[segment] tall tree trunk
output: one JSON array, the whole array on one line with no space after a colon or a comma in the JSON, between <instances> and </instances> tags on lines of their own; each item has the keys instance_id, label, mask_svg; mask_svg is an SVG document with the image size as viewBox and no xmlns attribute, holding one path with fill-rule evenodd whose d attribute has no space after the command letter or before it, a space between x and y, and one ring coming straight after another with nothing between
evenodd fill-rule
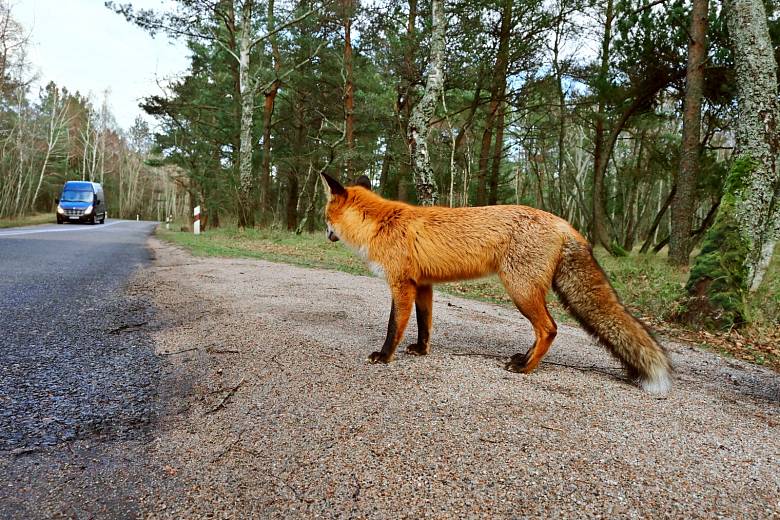
<instances>
[{"instance_id":1,"label":"tall tree trunk","mask_svg":"<svg viewBox=\"0 0 780 520\"><path fill-rule=\"evenodd\" d=\"M292 231L297 229L298 221L298 210L299 180L302 176L304 168L303 154L306 138L306 127L304 119L305 111L302 100L298 97L295 104L295 119L296 137L295 141L296 151L294 163L293 165L288 166L288 186L286 214L286 226L288 230Z\"/></svg>"},{"instance_id":2,"label":"tall tree trunk","mask_svg":"<svg viewBox=\"0 0 780 520\"><path fill-rule=\"evenodd\" d=\"M408 132L412 106L413 86L417 78L417 71L414 63L415 43L415 32L418 2L414 0L408 0L409 11L405 38L403 66L401 72L401 76L397 89L397 97L396 108L398 117L400 140L403 145L403 149L399 155L398 170L396 174L388 184L388 195L403 200L407 200L406 189L406 184L411 166L411 144Z\"/></svg>"},{"instance_id":3,"label":"tall tree trunk","mask_svg":"<svg viewBox=\"0 0 780 520\"><path fill-rule=\"evenodd\" d=\"M683 132L680 168L676 184L677 190L671 204L671 230L669 246L669 262L674 265L688 265L692 241L690 237L693 222L694 204L694 191L697 183L699 167L700 146L701 108L704 83L704 63L706 59L706 34L708 22L708 0L694 0L690 24L685 98L683 116Z\"/></svg>"},{"instance_id":4,"label":"tall tree trunk","mask_svg":"<svg viewBox=\"0 0 780 520\"><path fill-rule=\"evenodd\" d=\"M345 39L343 59L344 73L344 109L346 140L347 151L345 161L345 177L350 180L353 176L353 167L352 163L354 156L354 93L352 53L351 32L351 23L353 11L353 0L343 0L343 22Z\"/></svg>"},{"instance_id":5,"label":"tall tree trunk","mask_svg":"<svg viewBox=\"0 0 780 520\"><path fill-rule=\"evenodd\" d=\"M267 28L272 51L272 56L275 79L264 93L263 132L263 144L262 169L260 197L263 216L263 224L267 223L272 213L271 202L271 124L275 106L275 100L281 83L279 76L281 65L281 60L275 30L274 0L269 0L267 15Z\"/></svg>"},{"instance_id":6,"label":"tall tree trunk","mask_svg":"<svg viewBox=\"0 0 780 520\"><path fill-rule=\"evenodd\" d=\"M598 94L598 105L595 126L594 161L593 202L591 224L591 240L596 245L601 245L611 252L611 243L610 234L607 228L606 199L605 192L605 177L611 150L605 143L605 126L606 110L603 93ZM607 0L605 12L605 22L601 53L601 61L599 73L600 88L604 88L605 84L608 80L609 62L613 19L614 17L613 0Z\"/></svg>"},{"instance_id":7,"label":"tall tree trunk","mask_svg":"<svg viewBox=\"0 0 780 520\"><path fill-rule=\"evenodd\" d=\"M232 103L235 113L235 121L240 122L242 119L242 111L241 78L239 61L228 57L229 66L232 79L233 93ZM227 42L228 49L231 53L236 55L239 53L237 39L236 41L237 30L234 4L232 0L223 0L225 7L225 25L228 37ZM237 125L236 132L231 133L233 175L236 175L240 162L241 125ZM242 217L241 202L241 191L239 188L238 192L239 196L238 200L239 204L238 216L240 226Z\"/></svg>"},{"instance_id":8,"label":"tall tree trunk","mask_svg":"<svg viewBox=\"0 0 780 520\"><path fill-rule=\"evenodd\" d=\"M559 2L555 31L553 47L553 68L555 73L557 93L559 102L558 136L557 149L557 167L560 208L559 216L566 219L570 218L564 203L564 196L565 188L564 181L565 159L565 154L564 150L566 137L566 94L563 84L564 80L563 76L564 72L560 60L560 54L562 42L564 35L565 12L566 8L565 2Z\"/></svg>"},{"instance_id":9,"label":"tall tree trunk","mask_svg":"<svg viewBox=\"0 0 780 520\"><path fill-rule=\"evenodd\" d=\"M499 43L491 88L491 97L482 138L478 164L476 198L476 205L484 205L488 200L488 170L491 153L491 144L494 134L499 132L494 128L505 96L509 54L509 40L511 36L513 0L503 0L501 16L501 26L499 36ZM500 131L503 139L503 127ZM497 143L495 146L504 146Z\"/></svg>"},{"instance_id":10,"label":"tall tree trunk","mask_svg":"<svg viewBox=\"0 0 780 520\"><path fill-rule=\"evenodd\" d=\"M778 102L777 69L763 2L756 0L729 0L724 3L727 24L733 47L738 91L738 111L735 160L726 182L723 198L713 227L707 232L701 252L697 257L692 268L687 287L693 297L689 306L692 315L702 323L726 326L743 322L746 318L745 302L749 292L759 287L772 256L780 231L780 172L777 167L780 148L780 107Z\"/></svg>"},{"instance_id":11,"label":"tall tree trunk","mask_svg":"<svg viewBox=\"0 0 780 520\"><path fill-rule=\"evenodd\" d=\"M271 141L272 119L275 108L275 101L279 86L279 81L274 81L271 86L264 94L263 125L263 147L261 169L261 175L260 198L264 222L266 222L272 212L271 207L271 156L272 150Z\"/></svg>"},{"instance_id":12,"label":"tall tree trunk","mask_svg":"<svg viewBox=\"0 0 780 520\"><path fill-rule=\"evenodd\" d=\"M500 168L504 150L503 142L504 138L505 110L505 103L502 101L499 107L499 112L496 121L496 128L492 167L489 185L488 205L495 205L498 200L498 189L500 174Z\"/></svg>"},{"instance_id":13,"label":"tall tree trunk","mask_svg":"<svg viewBox=\"0 0 780 520\"><path fill-rule=\"evenodd\" d=\"M476 177L477 182L475 204L478 206L486 205L487 181L488 181L486 173L488 168L495 115L492 109L493 103L491 99L491 107L488 111L482 137Z\"/></svg>"},{"instance_id":14,"label":"tall tree trunk","mask_svg":"<svg viewBox=\"0 0 780 520\"><path fill-rule=\"evenodd\" d=\"M427 140L430 130L430 122L444 85L444 52L446 32L446 20L443 0L432 0L432 27L430 68L423 97L414 108L410 117L408 134L412 150L412 161L414 177L419 203L428 206L437 204L438 193L428 151Z\"/></svg>"},{"instance_id":15,"label":"tall tree trunk","mask_svg":"<svg viewBox=\"0 0 780 520\"><path fill-rule=\"evenodd\" d=\"M246 1L242 9L241 24L241 34L239 44L239 68L241 99L240 149L239 156L239 227L253 227L255 205L253 196L255 183L252 158L253 154L253 116L255 87L255 82L250 74L250 56L252 43L251 26L251 18L252 2Z\"/></svg>"}]
</instances>

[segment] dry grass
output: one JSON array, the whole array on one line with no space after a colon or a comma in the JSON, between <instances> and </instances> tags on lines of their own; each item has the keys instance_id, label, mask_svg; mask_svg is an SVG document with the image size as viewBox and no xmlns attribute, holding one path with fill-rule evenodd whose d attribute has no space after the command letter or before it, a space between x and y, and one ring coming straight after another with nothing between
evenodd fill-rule
<instances>
[{"instance_id":1,"label":"dry grass","mask_svg":"<svg viewBox=\"0 0 780 520\"><path fill-rule=\"evenodd\" d=\"M0 229L7 228L54 223L57 221L53 213L39 213L37 214L29 215L18 217L6 218L0 219Z\"/></svg>"}]
</instances>

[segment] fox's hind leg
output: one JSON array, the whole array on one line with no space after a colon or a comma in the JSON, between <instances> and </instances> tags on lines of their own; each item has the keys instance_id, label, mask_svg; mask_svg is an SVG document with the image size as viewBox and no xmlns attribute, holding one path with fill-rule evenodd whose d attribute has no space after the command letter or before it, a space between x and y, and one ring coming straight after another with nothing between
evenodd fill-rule
<instances>
[{"instance_id":1,"label":"fox's hind leg","mask_svg":"<svg viewBox=\"0 0 780 520\"><path fill-rule=\"evenodd\" d=\"M415 303L416 316L418 331L418 337L417 342L407 346L406 352L415 355L427 355L430 350L429 340L432 321L432 308L433 292L432 285L421 285L417 287Z\"/></svg>"},{"instance_id":2,"label":"fox's hind leg","mask_svg":"<svg viewBox=\"0 0 780 520\"><path fill-rule=\"evenodd\" d=\"M519 290L516 286L511 285L509 280L502 276L502 280L513 301L519 310L532 324L536 338L532 347L525 353L514 354L506 365L507 370L515 372L530 373L536 368L541 360L546 354L557 333L557 327L546 306L546 291L537 289L526 291Z\"/></svg>"},{"instance_id":3,"label":"fox's hind leg","mask_svg":"<svg viewBox=\"0 0 780 520\"><path fill-rule=\"evenodd\" d=\"M388 363L393 359L397 346L403 337L405 329L407 325L415 299L417 290L415 285L410 281L391 283L392 300L392 304L386 339L382 347L381 351L376 351L370 354L368 360L371 363Z\"/></svg>"}]
</instances>

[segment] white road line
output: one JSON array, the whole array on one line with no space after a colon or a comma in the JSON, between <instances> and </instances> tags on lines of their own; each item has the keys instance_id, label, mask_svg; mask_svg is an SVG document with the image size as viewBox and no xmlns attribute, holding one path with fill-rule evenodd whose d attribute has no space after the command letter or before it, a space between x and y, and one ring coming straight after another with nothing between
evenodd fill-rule
<instances>
[{"instance_id":1,"label":"white road line","mask_svg":"<svg viewBox=\"0 0 780 520\"><path fill-rule=\"evenodd\" d=\"M0 232L0 237L7 236L12 236L29 234L42 233L70 232L77 231L85 231L89 230L98 231L117 224L125 223L131 221L116 221L96 226L72 226L70 225L56 228L36 229L24 230L5 232Z\"/></svg>"}]
</instances>

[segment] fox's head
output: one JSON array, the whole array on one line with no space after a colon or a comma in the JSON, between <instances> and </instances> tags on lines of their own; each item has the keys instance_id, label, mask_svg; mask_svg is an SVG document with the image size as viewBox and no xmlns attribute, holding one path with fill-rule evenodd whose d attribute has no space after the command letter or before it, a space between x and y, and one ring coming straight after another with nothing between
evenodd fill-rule
<instances>
[{"instance_id":1,"label":"fox's head","mask_svg":"<svg viewBox=\"0 0 780 520\"><path fill-rule=\"evenodd\" d=\"M334 242L338 241L343 234L344 217L345 211L350 203L350 191L353 187L345 187L336 180L326 174L322 173L321 175L327 198L325 209L326 235L329 240ZM352 185L371 190L370 178L362 174Z\"/></svg>"}]
</instances>

